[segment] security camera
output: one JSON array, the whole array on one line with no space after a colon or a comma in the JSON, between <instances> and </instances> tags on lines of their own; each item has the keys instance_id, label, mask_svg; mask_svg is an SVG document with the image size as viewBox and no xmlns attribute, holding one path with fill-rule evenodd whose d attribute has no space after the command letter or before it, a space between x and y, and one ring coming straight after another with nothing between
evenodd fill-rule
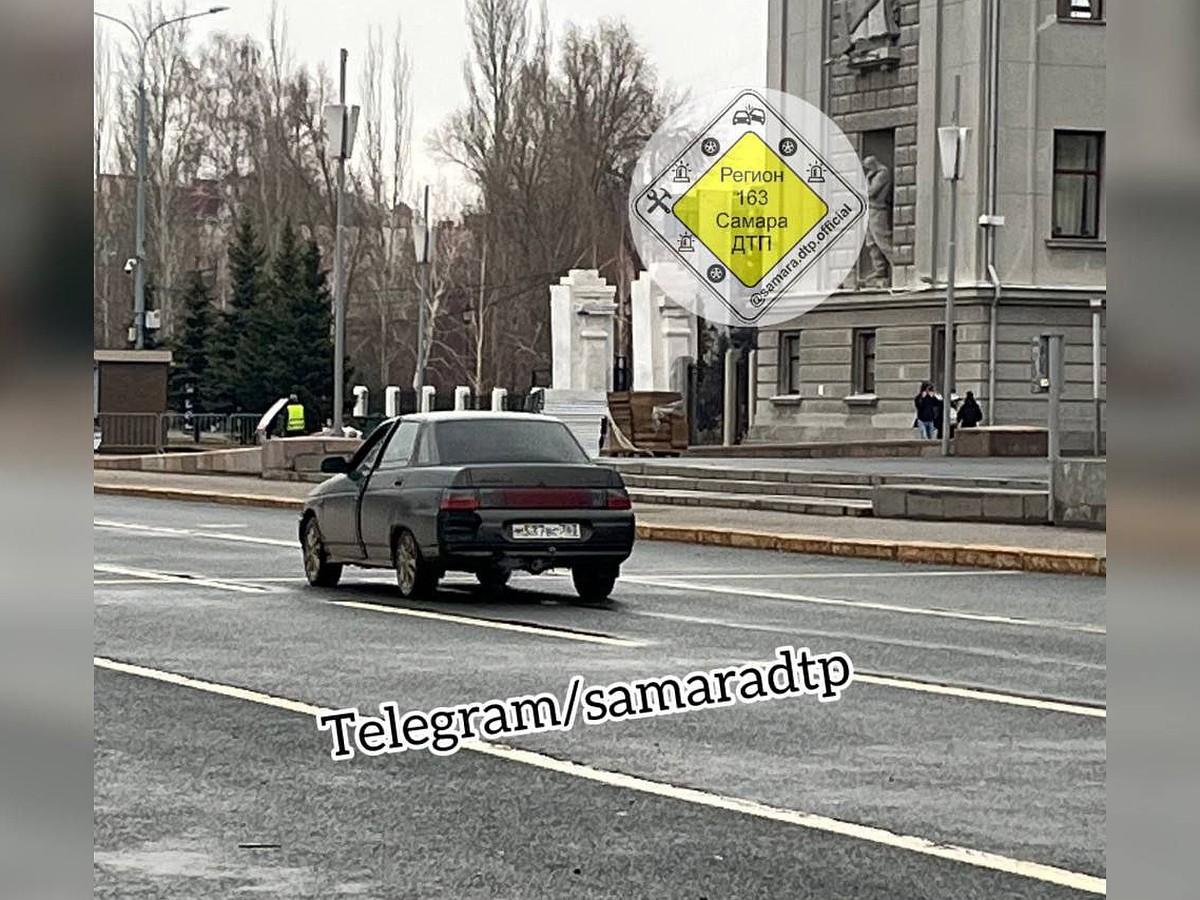
<instances>
[{"instance_id":1,"label":"security camera","mask_svg":"<svg viewBox=\"0 0 1200 900\"><path fill-rule=\"evenodd\" d=\"M132 274L138 265L138 262L136 258L128 258L124 266L124 272L127 274Z\"/></svg>"}]
</instances>

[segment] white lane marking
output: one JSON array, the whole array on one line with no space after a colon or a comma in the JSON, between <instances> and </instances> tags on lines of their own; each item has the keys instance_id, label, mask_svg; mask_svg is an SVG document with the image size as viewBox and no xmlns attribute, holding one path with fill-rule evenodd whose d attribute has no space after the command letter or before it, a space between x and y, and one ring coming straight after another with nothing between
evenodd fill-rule
<instances>
[{"instance_id":1,"label":"white lane marking","mask_svg":"<svg viewBox=\"0 0 1200 900\"><path fill-rule=\"evenodd\" d=\"M1100 895L1106 894L1106 879L1092 875L887 830L806 812L778 807L755 801L688 788L560 759L537 752L473 740L461 743L462 749L610 786L811 829L954 862L991 870ZM171 672L94 656L95 667L124 673L314 717L330 713L331 709L234 686L192 678Z\"/></svg>"},{"instance_id":2,"label":"white lane marking","mask_svg":"<svg viewBox=\"0 0 1200 900\"><path fill-rule=\"evenodd\" d=\"M233 534L138 524L99 519L94 519L94 527L138 532L175 537L193 537L283 547L300 550L299 540L286 540L239 534Z\"/></svg>"},{"instance_id":3,"label":"white lane marking","mask_svg":"<svg viewBox=\"0 0 1200 900\"><path fill-rule=\"evenodd\" d=\"M639 610L625 610L626 614L630 615L740 630L845 639L923 650L937 650L983 656L1007 661L1066 666L1101 671L1107 670L1105 664L1018 653L990 648L903 639L885 636L867 635L844 631L815 630L807 626L793 627L729 621L715 618Z\"/></svg>"},{"instance_id":4,"label":"white lane marking","mask_svg":"<svg viewBox=\"0 0 1200 900\"><path fill-rule=\"evenodd\" d=\"M249 526L244 523L200 523L195 526L202 529L239 529L246 528Z\"/></svg>"},{"instance_id":5,"label":"white lane marking","mask_svg":"<svg viewBox=\"0 0 1200 900\"><path fill-rule=\"evenodd\" d=\"M871 578L913 578L979 576L1006 576L1028 574L1021 570L977 570L964 568L958 570L937 571L867 572L801 573L790 573L786 572L761 574L739 573L687 573L667 574L650 572L642 573L628 573L632 577L678 578L716 580L737 580L848 579Z\"/></svg>"},{"instance_id":6,"label":"white lane marking","mask_svg":"<svg viewBox=\"0 0 1200 900\"><path fill-rule=\"evenodd\" d=\"M436 612L353 601L331 601L331 605L471 626L503 631L507 631L601 645L632 648L647 646L646 642L556 629L551 626L540 627Z\"/></svg>"},{"instance_id":7,"label":"white lane marking","mask_svg":"<svg viewBox=\"0 0 1200 900\"><path fill-rule=\"evenodd\" d=\"M685 590L764 599L773 599L850 608L999 624L1081 632L1104 635L1107 631L1103 626L1046 620L1031 619L957 610L916 607L876 602L822 597L748 588L727 587L653 578L622 576L618 583L679 590Z\"/></svg>"},{"instance_id":8,"label":"white lane marking","mask_svg":"<svg viewBox=\"0 0 1200 900\"><path fill-rule=\"evenodd\" d=\"M862 673L855 671L853 681L919 692L995 703L1074 715L1106 719L1106 708L1006 694L989 690L959 687L905 679L896 677Z\"/></svg>"},{"instance_id":9,"label":"white lane marking","mask_svg":"<svg viewBox=\"0 0 1200 900\"><path fill-rule=\"evenodd\" d=\"M687 590L766 599L776 599L955 619L1100 634L1106 634L1106 627L1092 625L1020 618L953 610L923 608L873 602L819 597L770 591L685 583L668 578L622 575L618 583ZM94 519L94 526L183 537L187 536L275 546L298 549L298 541L292 541L241 535L192 531L181 529Z\"/></svg>"},{"instance_id":10,"label":"white lane marking","mask_svg":"<svg viewBox=\"0 0 1200 900\"><path fill-rule=\"evenodd\" d=\"M181 584L214 588L234 592L260 594L270 592L269 588L206 578L201 576L189 577L174 574L107 564L95 563L94 570L106 574L127 576L148 582Z\"/></svg>"}]
</instances>

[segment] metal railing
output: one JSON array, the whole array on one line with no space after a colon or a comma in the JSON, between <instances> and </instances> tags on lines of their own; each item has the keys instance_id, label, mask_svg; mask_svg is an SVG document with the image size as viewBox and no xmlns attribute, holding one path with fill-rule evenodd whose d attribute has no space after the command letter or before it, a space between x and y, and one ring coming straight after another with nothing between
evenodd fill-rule
<instances>
[{"instance_id":1,"label":"metal railing","mask_svg":"<svg viewBox=\"0 0 1200 900\"><path fill-rule=\"evenodd\" d=\"M262 413L211 414L165 413L110 413L100 413L97 418L101 441L96 452L140 453L195 449L211 449L255 446L260 439L257 429ZM509 410L536 409L540 391L531 394L509 393L504 406ZM385 417L381 412L362 417L347 416L345 423L368 435ZM454 402L453 392L438 392L435 397L434 410L452 410ZM399 408L401 414L416 411L416 395L409 391L401 394ZM468 409L490 409L490 392L469 398Z\"/></svg>"},{"instance_id":2,"label":"metal railing","mask_svg":"<svg viewBox=\"0 0 1200 900\"><path fill-rule=\"evenodd\" d=\"M157 413L102 413L97 416L101 439L98 451L135 453L142 452L160 452L164 447L166 434L162 416Z\"/></svg>"}]
</instances>

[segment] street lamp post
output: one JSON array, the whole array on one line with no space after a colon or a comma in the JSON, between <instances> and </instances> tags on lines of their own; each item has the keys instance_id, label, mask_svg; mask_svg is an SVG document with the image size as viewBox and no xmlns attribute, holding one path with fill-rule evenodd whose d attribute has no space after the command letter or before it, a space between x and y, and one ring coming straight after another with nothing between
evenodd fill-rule
<instances>
[{"instance_id":1,"label":"street lamp post","mask_svg":"<svg viewBox=\"0 0 1200 900\"><path fill-rule=\"evenodd\" d=\"M325 114L329 149L337 159L337 181L334 263L334 318L333 409L331 432L333 436L343 436L344 378L344 347L346 292L344 250L345 163L352 153L359 113L359 106L346 106L346 69L348 53L344 48L340 51L339 74L339 103L325 106Z\"/></svg>"},{"instance_id":2,"label":"street lamp post","mask_svg":"<svg viewBox=\"0 0 1200 900\"><path fill-rule=\"evenodd\" d=\"M941 453L949 457L951 426L953 420L951 399L954 382L955 360L955 308L957 205L958 182L962 179L968 129L958 126L960 90L960 76L955 76L954 125L937 128L943 178L950 182L950 207L947 255L947 280L944 325L944 371L943 375Z\"/></svg>"},{"instance_id":3,"label":"street lamp post","mask_svg":"<svg viewBox=\"0 0 1200 900\"><path fill-rule=\"evenodd\" d=\"M413 381L413 387L419 398L423 386L428 353L427 328L427 309L430 286L429 271L433 255L434 229L429 219L429 188L426 184L423 194L423 208L419 221L414 221L412 231L419 278L420 294L419 300L416 363Z\"/></svg>"},{"instance_id":4,"label":"street lamp post","mask_svg":"<svg viewBox=\"0 0 1200 900\"><path fill-rule=\"evenodd\" d=\"M1093 427L1092 450L1094 456L1101 455L1102 417L1102 404L1100 395L1101 379L1101 316L1105 306L1105 298L1090 298L1089 304L1092 312L1092 383Z\"/></svg>"},{"instance_id":5,"label":"street lamp post","mask_svg":"<svg viewBox=\"0 0 1200 900\"><path fill-rule=\"evenodd\" d=\"M206 10L182 15L159 22L142 35L129 22L95 10L94 15L121 25L133 36L138 48L138 127L136 161L136 209L134 281L135 349L145 349L145 289L146 280L145 267L145 185L148 150L145 75L145 56L148 43L156 33L167 26L187 20L227 11L227 6L215 6Z\"/></svg>"}]
</instances>

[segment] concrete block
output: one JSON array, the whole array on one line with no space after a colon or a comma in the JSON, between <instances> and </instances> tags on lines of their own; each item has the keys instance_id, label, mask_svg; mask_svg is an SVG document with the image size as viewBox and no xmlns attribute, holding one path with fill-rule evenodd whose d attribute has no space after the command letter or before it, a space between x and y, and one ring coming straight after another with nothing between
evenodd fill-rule
<instances>
[{"instance_id":1,"label":"concrete block","mask_svg":"<svg viewBox=\"0 0 1200 900\"><path fill-rule=\"evenodd\" d=\"M1020 495L1004 494L984 494L983 501L983 518L989 521L1006 522L1019 522L1024 521L1024 512L1023 499Z\"/></svg>"},{"instance_id":2,"label":"concrete block","mask_svg":"<svg viewBox=\"0 0 1200 900\"><path fill-rule=\"evenodd\" d=\"M304 453L295 455L292 461L292 470L299 472L304 472L319 471L322 461L326 458L326 454L322 453Z\"/></svg>"},{"instance_id":3,"label":"concrete block","mask_svg":"<svg viewBox=\"0 0 1200 900\"><path fill-rule=\"evenodd\" d=\"M983 517L983 498L980 494L961 492L946 492L943 498L943 514L946 519L957 521L980 521Z\"/></svg>"},{"instance_id":4,"label":"concrete block","mask_svg":"<svg viewBox=\"0 0 1200 900\"><path fill-rule=\"evenodd\" d=\"M1024 517L1027 521L1048 522L1048 497L1043 494L1031 494L1025 496L1023 500Z\"/></svg>"},{"instance_id":5,"label":"concrete block","mask_svg":"<svg viewBox=\"0 0 1200 900\"><path fill-rule=\"evenodd\" d=\"M942 496L933 493L922 491L906 491L905 515L909 518L930 519L942 519L946 518L943 507Z\"/></svg>"},{"instance_id":6,"label":"concrete block","mask_svg":"<svg viewBox=\"0 0 1200 900\"><path fill-rule=\"evenodd\" d=\"M888 518L903 518L906 514L906 491L902 488L879 485L871 489L872 510L875 517Z\"/></svg>"},{"instance_id":7,"label":"concrete block","mask_svg":"<svg viewBox=\"0 0 1200 900\"><path fill-rule=\"evenodd\" d=\"M1102 459L1069 459L1056 462L1054 501L1056 520L1063 524L1096 528L1106 528L1106 461Z\"/></svg>"}]
</instances>

